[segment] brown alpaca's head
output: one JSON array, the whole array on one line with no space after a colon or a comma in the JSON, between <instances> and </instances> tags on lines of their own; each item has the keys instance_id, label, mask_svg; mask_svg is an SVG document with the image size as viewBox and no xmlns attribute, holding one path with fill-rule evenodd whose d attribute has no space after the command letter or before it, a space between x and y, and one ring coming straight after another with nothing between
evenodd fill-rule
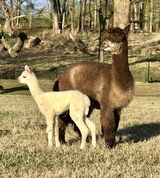
<instances>
[{"instance_id":1,"label":"brown alpaca's head","mask_svg":"<svg viewBox=\"0 0 160 178\"><path fill-rule=\"evenodd\" d=\"M121 52L122 49L121 49L124 42L127 42L127 35L128 37L129 27L131 26L128 26L123 29L117 28L119 27L114 28L110 28L102 32L101 37L101 42L103 45L105 50L109 50L112 51L113 54L117 54Z\"/></svg>"}]
</instances>

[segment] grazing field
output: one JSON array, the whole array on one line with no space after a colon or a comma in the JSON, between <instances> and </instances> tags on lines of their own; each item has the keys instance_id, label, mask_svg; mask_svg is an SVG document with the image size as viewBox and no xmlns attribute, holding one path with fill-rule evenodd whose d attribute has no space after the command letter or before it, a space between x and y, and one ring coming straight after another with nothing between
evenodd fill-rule
<instances>
[{"instance_id":1,"label":"grazing field","mask_svg":"<svg viewBox=\"0 0 160 178\"><path fill-rule=\"evenodd\" d=\"M88 178L92 177L97 178L160 178L160 84L146 84L140 83L136 85L136 95L128 107L123 110L118 133L116 146L111 150L106 149L103 145L103 140L100 136L101 132L100 133L99 111L96 109L91 117L97 125L97 149L91 149L91 143L87 143L87 146L85 150L80 150L80 140L77 134L73 130L72 126L68 126L66 136L67 144L60 147L59 149L54 147L50 150L47 146L47 140L45 131L46 125L45 118L40 114L36 105L28 91L17 91L0 94L0 178L54 178L61 178L59 177L72 178L83 177ZM0 84L7 88L11 88L19 86L15 81L0 80ZM52 82L40 81L44 90L51 90ZM47 87L44 86L47 82Z\"/></svg>"}]
</instances>

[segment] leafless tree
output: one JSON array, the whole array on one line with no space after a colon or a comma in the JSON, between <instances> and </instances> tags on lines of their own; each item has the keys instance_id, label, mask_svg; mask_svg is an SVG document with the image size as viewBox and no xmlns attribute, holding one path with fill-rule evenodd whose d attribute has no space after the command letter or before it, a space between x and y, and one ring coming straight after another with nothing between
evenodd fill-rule
<instances>
[{"instance_id":1,"label":"leafless tree","mask_svg":"<svg viewBox=\"0 0 160 178\"><path fill-rule=\"evenodd\" d=\"M21 4L22 4L21 0L17 0L16 3L16 16L20 16L21 14ZM19 26L19 18L17 18L16 21L16 26Z\"/></svg>"},{"instance_id":2,"label":"leafless tree","mask_svg":"<svg viewBox=\"0 0 160 178\"><path fill-rule=\"evenodd\" d=\"M5 0L2 0L1 3L2 11L5 18L5 21L3 27L3 31L9 35L10 36L14 35L13 34L13 31L11 23L11 19L10 15L9 10L8 8Z\"/></svg>"}]
</instances>

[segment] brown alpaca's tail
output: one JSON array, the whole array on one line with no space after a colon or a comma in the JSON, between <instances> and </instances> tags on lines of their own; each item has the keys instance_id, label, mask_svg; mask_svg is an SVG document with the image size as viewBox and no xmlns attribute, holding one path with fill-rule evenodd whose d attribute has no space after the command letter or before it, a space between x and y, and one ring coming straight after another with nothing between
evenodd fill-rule
<instances>
[{"instance_id":1,"label":"brown alpaca's tail","mask_svg":"<svg viewBox=\"0 0 160 178\"><path fill-rule=\"evenodd\" d=\"M59 79L57 78L54 83L53 86L52 90L55 91L59 91Z\"/></svg>"}]
</instances>

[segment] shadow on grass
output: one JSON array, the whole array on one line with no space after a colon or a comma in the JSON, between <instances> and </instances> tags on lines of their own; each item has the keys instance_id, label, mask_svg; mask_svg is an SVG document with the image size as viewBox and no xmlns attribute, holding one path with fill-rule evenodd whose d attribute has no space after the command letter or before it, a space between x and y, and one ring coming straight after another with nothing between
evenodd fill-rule
<instances>
[{"instance_id":1,"label":"shadow on grass","mask_svg":"<svg viewBox=\"0 0 160 178\"><path fill-rule=\"evenodd\" d=\"M152 123L137 125L132 126L127 128L121 129L118 131L117 135L121 137L122 137L122 138L122 140L118 142L130 141L135 142L137 142L147 140L151 138L152 137L160 135L160 122L155 122L157 123ZM128 137L125 139L123 139L124 138L123 137Z\"/></svg>"},{"instance_id":2,"label":"shadow on grass","mask_svg":"<svg viewBox=\"0 0 160 178\"><path fill-rule=\"evenodd\" d=\"M148 140L153 137L160 135L160 122L156 122L154 123L150 123L146 124L136 125L122 129L119 129L117 133L116 140L116 144L127 142L136 142ZM82 138L78 137L76 138L78 139L71 139L69 142L69 144L72 144L80 140ZM96 135L97 139L97 140L102 139L102 136L100 135ZM90 135L87 139L87 142L91 142L91 138Z\"/></svg>"},{"instance_id":3,"label":"shadow on grass","mask_svg":"<svg viewBox=\"0 0 160 178\"><path fill-rule=\"evenodd\" d=\"M149 80L148 83L160 83L160 80Z\"/></svg>"},{"instance_id":4,"label":"shadow on grass","mask_svg":"<svg viewBox=\"0 0 160 178\"><path fill-rule=\"evenodd\" d=\"M19 87L15 87L11 88L3 89L0 90L0 94L8 93L12 92L25 90L29 90L27 86L21 86Z\"/></svg>"},{"instance_id":5,"label":"shadow on grass","mask_svg":"<svg viewBox=\"0 0 160 178\"><path fill-rule=\"evenodd\" d=\"M4 130L0 129L0 137L6 136L7 135L11 135L11 131L6 129L7 130Z\"/></svg>"}]
</instances>

